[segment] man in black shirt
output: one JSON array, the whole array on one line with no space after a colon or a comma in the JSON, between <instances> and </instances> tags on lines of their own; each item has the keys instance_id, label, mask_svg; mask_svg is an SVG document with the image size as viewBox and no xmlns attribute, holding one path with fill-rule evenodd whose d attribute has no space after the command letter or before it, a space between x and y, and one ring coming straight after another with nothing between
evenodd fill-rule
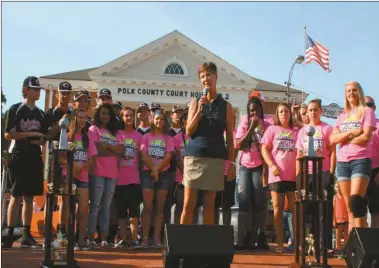
<instances>
[{"instance_id":1,"label":"man in black shirt","mask_svg":"<svg viewBox=\"0 0 379 268\"><path fill-rule=\"evenodd\" d=\"M149 119L150 113L149 107L147 103L140 103L138 107L136 108L137 118L139 121L139 125L136 130L143 135L149 132L150 130L150 123Z\"/></svg>"},{"instance_id":2,"label":"man in black shirt","mask_svg":"<svg viewBox=\"0 0 379 268\"><path fill-rule=\"evenodd\" d=\"M71 115L71 111L68 107L72 92L72 85L68 82L64 81L59 84L58 89L58 93L57 97L58 101L56 107L49 109L46 113L49 128L52 128L56 126L65 114ZM59 207L59 226L58 228L59 234L63 239L67 236L65 227L68 222L68 198L65 196L59 196L58 199L61 204ZM57 141L59 142L60 137L60 133L57 133L53 139L53 141ZM53 142L50 142L50 153L53 149Z\"/></svg>"},{"instance_id":3,"label":"man in black shirt","mask_svg":"<svg viewBox=\"0 0 379 268\"><path fill-rule=\"evenodd\" d=\"M40 91L42 88L37 77L29 76L24 81L22 91L24 102L11 105L5 124L5 138L8 140L16 140L8 159L7 189L10 190L11 197L8 209L7 217L8 227L8 235L13 237L15 227L19 213L21 197L24 199L22 213L22 217L23 229L22 234L21 247L28 248L41 248L42 246L36 242L30 233L30 228L33 211L33 204L34 196L43 194L43 165L41 149L40 145L45 144L44 135L47 131L47 126L45 120L45 113L34 104L40 97ZM11 247L13 243L8 243L7 245L3 244L3 247Z\"/></svg>"},{"instance_id":4,"label":"man in black shirt","mask_svg":"<svg viewBox=\"0 0 379 268\"><path fill-rule=\"evenodd\" d=\"M86 112L88 112L89 107L91 98L90 97L90 93L86 90L81 90L74 95L74 99L73 108L82 110ZM92 120L90 117L86 116L86 128L88 132L88 128L92 125Z\"/></svg>"},{"instance_id":5,"label":"man in black shirt","mask_svg":"<svg viewBox=\"0 0 379 268\"><path fill-rule=\"evenodd\" d=\"M123 129L124 127L123 121L122 120L120 116L121 112L121 111L123 107L122 103L119 101L113 101L113 107L116 114L116 119L118 120L120 129Z\"/></svg>"}]
</instances>

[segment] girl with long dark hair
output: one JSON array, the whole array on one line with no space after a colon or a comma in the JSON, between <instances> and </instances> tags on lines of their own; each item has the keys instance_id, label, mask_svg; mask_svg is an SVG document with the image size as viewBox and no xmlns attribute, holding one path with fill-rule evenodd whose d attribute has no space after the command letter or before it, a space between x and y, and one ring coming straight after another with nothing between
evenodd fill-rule
<instances>
[{"instance_id":1,"label":"girl with long dark hair","mask_svg":"<svg viewBox=\"0 0 379 268\"><path fill-rule=\"evenodd\" d=\"M149 247L149 241L148 237L149 233L149 230L153 208L153 201L155 197L155 210L154 241L153 246L158 248L162 247L160 235L163 219L163 210L167 195L169 184L168 170L174 149L173 139L168 134L169 125L162 110L156 110L153 115L150 127L151 131L143 136L141 143L141 151L144 167L141 179L143 191L143 201L144 207L142 223L143 238L142 240L141 247Z\"/></svg>"},{"instance_id":2,"label":"girl with long dark hair","mask_svg":"<svg viewBox=\"0 0 379 268\"><path fill-rule=\"evenodd\" d=\"M89 179L90 199L89 221L88 226L89 243L90 248L97 247L94 237L96 228L97 217L100 211L100 224L101 238L106 239L109 230L110 214L110 206L114 193L116 184L116 180L118 176L118 157L123 151L125 146L117 144L116 135L119 128L119 124L116 118L112 105L108 104L102 104L96 110L94 115L93 124L89 129L88 133L89 141L89 157L94 157L94 165ZM104 240L100 243L102 247L108 247L108 242Z\"/></svg>"}]
</instances>

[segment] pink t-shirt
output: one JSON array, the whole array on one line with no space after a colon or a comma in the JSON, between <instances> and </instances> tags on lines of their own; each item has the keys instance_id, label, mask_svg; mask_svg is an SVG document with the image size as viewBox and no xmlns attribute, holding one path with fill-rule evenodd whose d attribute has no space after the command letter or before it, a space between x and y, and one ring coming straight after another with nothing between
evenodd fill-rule
<instances>
[{"instance_id":1,"label":"pink t-shirt","mask_svg":"<svg viewBox=\"0 0 379 268\"><path fill-rule=\"evenodd\" d=\"M139 163L139 149L141 144L142 136L138 131L134 130L130 132L126 132L123 130L119 130L116 136L117 144L124 144L124 155L119 161L119 168L117 180L116 185L140 184Z\"/></svg>"},{"instance_id":2,"label":"pink t-shirt","mask_svg":"<svg viewBox=\"0 0 379 268\"><path fill-rule=\"evenodd\" d=\"M252 142L250 148L246 148L242 149L240 156L240 160L239 161L242 166L249 168L254 168L262 165L262 160L260 154L260 149L256 145L256 143ZM248 129L248 116L246 115L242 117L236 133L235 139L241 139L247 133ZM264 131L272 124L264 118L264 122L260 121L260 123L255 130L253 134L255 139L260 143L264 133Z\"/></svg>"},{"instance_id":3,"label":"pink t-shirt","mask_svg":"<svg viewBox=\"0 0 379 268\"><path fill-rule=\"evenodd\" d=\"M338 116L335 126L337 128L342 132L350 131L352 129L363 129L369 127L376 128L376 120L374 112L372 109L368 108L365 109L360 118L358 118L357 112L357 108L352 109L350 113L343 113ZM348 144L350 143L341 145L337 153L338 161L344 162L348 162L352 160L367 158L371 158L372 154L372 150L371 146L366 145Z\"/></svg>"},{"instance_id":4,"label":"pink t-shirt","mask_svg":"<svg viewBox=\"0 0 379 268\"><path fill-rule=\"evenodd\" d=\"M93 124L88 130L89 144L89 157L95 156L95 160L91 174L95 176L104 177L114 179L118 178L118 158L115 156L97 156L98 152L96 147L95 142L100 142L108 144L113 145L117 144L116 137L111 134L108 130L103 128L99 128Z\"/></svg>"},{"instance_id":5,"label":"pink t-shirt","mask_svg":"<svg viewBox=\"0 0 379 268\"><path fill-rule=\"evenodd\" d=\"M154 165L158 165L165 157L166 156L166 152L173 152L174 150L173 138L167 135L155 135L151 133L148 133L143 136L141 144L141 150L142 152L146 152L150 158L152 158L153 163ZM167 166L162 169L162 171L166 171L169 168L170 164L170 162ZM148 170L148 166L144 165L144 170Z\"/></svg>"},{"instance_id":6,"label":"pink t-shirt","mask_svg":"<svg viewBox=\"0 0 379 268\"><path fill-rule=\"evenodd\" d=\"M70 142L72 147L73 149L74 147L74 152L73 159L74 163L78 164L81 166L88 162L88 150L84 149L82 139L82 135L78 133L74 135L74 141ZM74 178L83 182L88 182L88 170L81 170L81 171L78 178ZM62 166L63 170L62 171L63 175L67 176L67 166Z\"/></svg>"},{"instance_id":7,"label":"pink t-shirt","mask_svg":"<svg viewBox=\"0 0 379 268\"><path fill-rule=\"evenodd\" d=\"M329 149L330 143L329 138L334 129L328 123L321 122L321 124L313 127L315 128L315 133L313 137L314 143L314 148L316 155L324 157L322 165L323 165L323 172L330 170L330 153ZM308 151L308 141L309 137L305 134L305 128L309 125L305 125L304 127L300 129L297 140L296 144L296 148L303 151L304 155L306 155ZM309 170L312 174L312 164L310 161Z\"/></svg>"},{"instance_id":8,"label":"pink t-shirt","mask_svg":"<svg viewBox=\"0 0 379 268\"><path fill-rule=\"evenodd\" d=\"M274 125L267 128L263 136L261 143L271 147L270 151L273 162L278 168L280 172L280 176L274 176L269 168L269 176L268 180L269 184L281 181L296 181L296 165L297 151L295 147L296 142L298 134L298 129L294 128L286 128L279 126Z\"/></svg>"},{"instance_id":9,"label":"pink t-shirt","mask_svg":"<svg viewBox=\"0 0 379 268\"><path fill-rule=\"evenodd\" d=\"M178 154L179 151L182 162L183 162L185 149L183 138L183 136L181 132L178 133L178 134L173 137L174 144L175 150ZM178 167L176 170L176 182L182 182L183 178L183 176L182 172ZM186 145L187 144L190 138L189 136L185 135L184 136Z\"/></svg>"},{"instance_id":10,"label":"pink t-shirt","mask_svg":"<svg viewBox=\"0 0 379 268\"><path fill-rule=\"evenodd\" d=\"M372 149L372 168L378 168L379 166L379 119L376 119L376 129L373 133L373 134L372 142L370 146Z\"/></svg>"}]
</instances>

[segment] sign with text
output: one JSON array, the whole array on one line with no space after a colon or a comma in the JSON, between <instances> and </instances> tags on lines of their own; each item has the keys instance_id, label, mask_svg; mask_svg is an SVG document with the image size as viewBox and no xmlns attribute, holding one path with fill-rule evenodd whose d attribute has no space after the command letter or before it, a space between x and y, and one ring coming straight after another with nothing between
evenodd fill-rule
<instances>
[{"instance_id":1,"label":"sign with text","mask_svg":"<svg viewBox=\"0 0 379 268\"><path fill-rule=\"evenodd\" d=\"M330 118L337 119L338 115L339 116L342 112L343 114L344 108L339 107L339 105L335 103L332 103L327 106L323 106L323 116Z\"/></svg>"},{"instance_id":2,"label":"sign with text","mask_svg":"<svg viewBox=\"0 0 379 268\"><path fill-rule=\"evenodd\" d=\"M202 93L203 92L195 91L178 90L168 89L160 89L138 88L117 88L117 93L120 95L144 96L157 96L161 97L188 98L194 98L201 97ZM228 93L221 93L222 97L227 100L231 99L230 98L230 94Z\"/></svg>"}]
</instances>

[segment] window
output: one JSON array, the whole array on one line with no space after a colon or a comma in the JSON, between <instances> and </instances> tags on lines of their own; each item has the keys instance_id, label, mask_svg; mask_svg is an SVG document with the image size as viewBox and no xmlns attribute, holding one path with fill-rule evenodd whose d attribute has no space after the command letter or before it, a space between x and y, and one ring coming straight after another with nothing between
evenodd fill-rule
<instances>
[{"instance_id":1,"label":"window","mask_svg":"<svg viewBox=\"0 0 379 268\"><path fill-rule=\"evenodd\" d=\"M172 63L170 64L166 67L164 74L165 72L165 74L174 75L184 75L184 71L182 67L182 66L177 63Z\"/></svg>"}]
</instances>

